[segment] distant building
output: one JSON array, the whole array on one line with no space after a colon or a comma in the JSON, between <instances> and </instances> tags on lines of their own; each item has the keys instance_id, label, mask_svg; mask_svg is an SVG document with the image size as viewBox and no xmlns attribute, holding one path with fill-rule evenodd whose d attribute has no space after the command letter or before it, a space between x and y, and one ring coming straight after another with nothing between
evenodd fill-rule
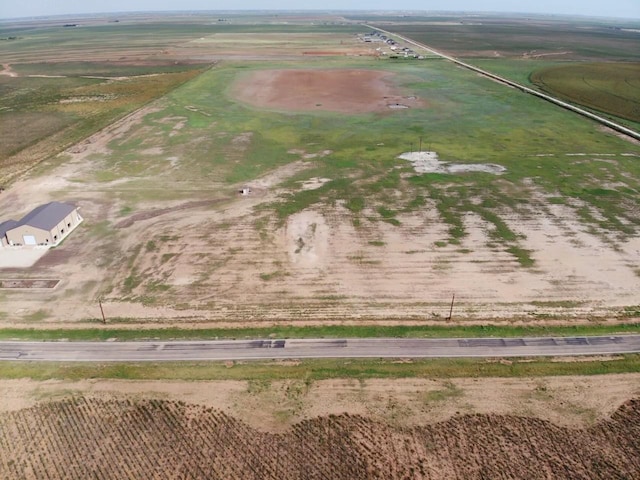
<instances>
[{"instance_id":1,"label":"distant building","mask_svg":"<svg viewBox=\"0 0 640 480\"><path fill-rule=\"evenodd\" d=\"M60 202L52 202L37 207L18 221L8 220L0 224L0 245L5 246L52 246L57 244L82 222L82 218L78 212L78 208L72 204Z\"/></svg>"}]
</instances>

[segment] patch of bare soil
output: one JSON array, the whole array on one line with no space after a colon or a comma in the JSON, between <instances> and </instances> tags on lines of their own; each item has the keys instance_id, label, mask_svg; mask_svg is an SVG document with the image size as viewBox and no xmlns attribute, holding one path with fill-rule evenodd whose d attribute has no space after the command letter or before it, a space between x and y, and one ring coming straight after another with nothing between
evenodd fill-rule
<instances>
[{"instance_id":1,"label":"patch of bare soil","mask_svg":"<svg viewBox=\"0 0 640 480\"><path fill-rule=\"evenodd\" d=\"M640 471L640 400L629 400L607 420L582 430L569 429L535 418L493 415L462 415L434 425L400 428L362 416L344 415L315 418L298 423L285 433L276 434L261 432L217 409L165 400L99 400L80 397L48 403L0 415L0 477L5 478L145 478L306 479L310 478L365 479L525 478L530 479L557 478L585 479L602 478L637 478Z\"/></svg>"},{"instance_id":2,"label":"patch of bare soil","mask_svg":"<svg viewBox=\"0 0 640 480\"><path fill-rule=\"evenodd\" d=\"M614 135L635 145L640 145L640 140L625 134L621 132L619 132L609 127L602 125L601 124L598 128L599 130L604 132L610 134Z\"/></svg>"},{"instance_id":3,"label":"patch of bare soil","mask_svg":"<svg viewBox=\"0 0 640 480\"><path fill-rule=\"evenodd\" d=\"M24 289L22 288L31 289L46 289L55 288L60 281L56 279L5 279L0 281L0 289Z\"/></svg>"},{"instance_id":4,"label":"patch of bare soil","mask_svg":"<svg viewBox=\"0 0 640 480\"><path fill-rule=\"evenodd\" d=\"M210 206L221 203L225 199L214 199L212 200L207 200L186 202L176 206L158 209L144 211L134 214L119 222L115 226L115 228L128 228L136 222L153 218L170 213L203 207Z\"/></svg>"},{"instance_id":5,"label":"patch of bare soil","mask_svg":"<svg viewBox=\"0 0 640 480\"><path fill-rule=\"evenodd\" d=\"M232 91L234 96L241 101L258 107L297 111L323 110L346 113L361 113L387 110L390 106L400 104L412 107L420 107L425 104L414 96L404 96L400 90L394 83L394 75L388 72L368 70L295 70L266 70L254 72L236 82Z\"/></svg>"},{"instance_id":6,"label":"patch of bare soil","mask_svg":"<svg viewBox=\"0 0 640 480\"><path fill-rule=\"evenodd\" d=\"M12 77L18 77L18 74L14 71L13 70L10 64L2 64L3 69L1 70L0 71L0 75L2 75Z\"/></svg>"},{"instance_id":7,"label":"patch of bare soil","mask_svg":"<svg viewBox=\"0 0 640 480\"><path fill-rule=\"evenodd\" d=\"M50 400L81 396L102 399L120 398L180 400L222 410L260 430L274 432L284 432L294 424L306 419L341 414L359 415L405 427L443 422L460 413L514 415L534 417L567 427L584 428L607 418L628 399L640 396L640 374L630 373L592 376L572 376L525 378L455 378L446 380L417 378L403 379L335 379L306 382L302 380L284 380L264 382L223 380L219 381L160 381L88 380L75 381L53 380L41 382L30 380L0 380L0 412L24 409ZM293 361L269 363L279 366L300 363ZM228 362L228 368L234 368L236 362Z\"/></svg>"},{"instance_id":8,"label":"patch of bare soil","mask_svg":"<svg viewBox=\"0 0 640 480\"><path fill-rule=\"evenodd\" d=\"M476 163L462 164L452 163L440 160L436 152L428 151L422 151L418 152L406 152L400 155L398 158L409 161L412 165L417 173L440 173L453 174L471 172L483 172L498 175L506 172L506 168L500 165L494 164Z\"/></svg>"}]
</instances>

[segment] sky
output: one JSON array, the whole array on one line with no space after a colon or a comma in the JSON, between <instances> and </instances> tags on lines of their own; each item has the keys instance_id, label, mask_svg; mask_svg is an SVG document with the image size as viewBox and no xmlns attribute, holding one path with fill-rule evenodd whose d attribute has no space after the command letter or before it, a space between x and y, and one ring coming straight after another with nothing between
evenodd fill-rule
<instances>
[{"instance_id":1,"label":"sky","mask_svg":"<svg viewBox=\"0 0 640 480\"><path fill-rule=\"evenodd\" d=\"M534 1L510 0L325 0L236 0L232 2L203 0L0 0L0 18L11 18L54 15L140 11L213 10L386 10L457 11L521 13L565 14L636 19L640 19L640 0L538 0Z\"/></svg>"}]
</instances>

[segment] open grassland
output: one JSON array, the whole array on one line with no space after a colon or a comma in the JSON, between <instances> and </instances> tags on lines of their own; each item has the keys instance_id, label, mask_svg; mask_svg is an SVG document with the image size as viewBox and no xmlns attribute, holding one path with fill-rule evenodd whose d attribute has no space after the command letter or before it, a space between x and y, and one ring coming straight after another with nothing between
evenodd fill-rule
<instances>
[{"instance_id":1,"label":"open grassland","mask_svg":"<svg viewBox=\"0 0 640 480\"><path fill-rule=\"evenodd\" d=\"M25 324L99 319L98 298L102 301L108 319L173 320L183 323L225 322L227 327L265 321L336 322L344 319L445 321L452 294L456 294L455 318L534 318L625 316L640 304L639 237L640 146L605 132L588 120L440 60L374 60L375 45L366 46L353 35L355 27L313 27L304 34L302 26L234 27L224 35L225 48L216 45L216 33L198 37L194 52L216 54L236 48L228 58L141 110L46 163L30 177L13 185L0 211L7 219L53 198L79 202L86 220L82 227L29 271L7 271L5 277L60 278L59 287L49 291L1 290L0 318L5 325L17 317ZM424 174L398 155L420 150L433 152L451 168ZM307 55L317 39L322 46L330 34L333 45L356 54L366 47L371 55ZM359 104L344 114L343 81L354 75ZM322 77L323 89L313 88L313 81L299 83L300 104L292 105L287 72L292 79ZM250 61L256 51L273 52L270 58ZM282 57L282 44L294 37L294 46ZM228 35L242 33L242 40L233 45ZM481 170L486 165L499 168L500 175ZM14 71L27 73L32 66L19 64ZM72 111L83 102L60 104ZM69 64L75 75L83 65ZM240 188L249 188L250 195L238 195ZM265 75L281 80L265 83ZM259 94L271 100L256 103Z\"/></svg>"},{"instance_id":2,"label":"open grassland","mask_svg":"<svg viewBox=\"0 0 640 480\"><path fill-rule=\"evenodd\" d=\"M560 98L600 111L640 123L640 63L627 64L623 63L603 63L601 64L578 64L557 66L538 70L532 74L531 81L546 91Z\"/></svg>"},{"instance_id":3,"label":"open grassland","mask_svg":"<svg viewBox=\"0 0 640 480\"><path fill-rule=\"evenodd\" d=\"M215 317L243 321L257 317L303 319L317 314L333 320L359 308L365 317L387 316L397 301L414 304L408 316L443 315L451 290L459 288L467 295L479 286L459 282L475 266L499 284L517 278L523 289L542 276L554 260L544 258L540 243L548 233L540 224L540 240L522 229L523 221L538 224L540 211L550 217L570 250L587 242L614 246L625 253L616 263L629 271L620 285L632 290L639 277L634 273L632 242L637 228L637 148L568 113L441 62L425 64L397 64L326 59L323 69L385 69L401 95L421 97L426 106L406 110L347 115L324 111L297 113L248 107L232 88L236 80L274 66L262 63L220 65L175 90L99 150L90 148L68 158L56 185L59 196L86 198L83 208L89 218L84 235L93 241L71 238L64 246L73 257L98 266L96 276L45 295L50 298L67 294L84 300L85 308L64 313L96 318L95 297L104 297L108 317L131 317L122 301L154 307L181 306L166 313L190 318ZM445 160L465 164L492 162L506 167L506 174L416 174L409 163L396 158L400 153L418 149L420 142ZM564 290L553 282L541 287L551 304L534 306L533 312L591 307L574 292L592 274L584 272ZM482 296L506 304L540 300L540 295L494 295L484 290L466 301L483 304ZM27 292L5 292L5 296L28 304L45 319L53 313ZM35 270L42 276L52 268L75 268L61 249ZM604 290L624 305L638 304L632 292ZM251 186L252 194L244 198L235 193L242 184ZM384 302L371 310L372 293ZM390 274L397 282L376 285ZM283 63L279 66L300 68L300 62ZM451 280L434 288L435 278ZM422 294L407 283L423 284ZM592 230L587 238L581 225Z\"/></svg>"},{"instance_id":4,"label":"open grassland","mask_svg":"<svg viewBox=\"0 0 640 480\"><path fill-rule=\"evenodd\" d=\"M550 476L577 479L606 478L635 478L640 468L640 401L627 401L608 419L587 428L571 429L534 418L493 415L458 415L445 422L427 426L398 427L357 415L342 414L302 421L283 433L264 432L219 410L180 402L157 400L99 400L76 397L0 415L0 473L5 478L124 478L131 477L257 479L344 479L367 478L373 479L516 478L544 479Z\"/></svg>"}]
</instances>

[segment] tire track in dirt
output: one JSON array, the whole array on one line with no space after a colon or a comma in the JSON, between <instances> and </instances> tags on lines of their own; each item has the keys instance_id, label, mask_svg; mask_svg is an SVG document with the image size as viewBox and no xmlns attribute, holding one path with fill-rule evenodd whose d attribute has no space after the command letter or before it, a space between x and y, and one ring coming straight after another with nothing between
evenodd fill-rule
<instances>
[{"instance_id":1,"label":"tire track in dirt","mask_svg":"<svg viewBox=\"0 0 640 480\"><path fill-rule=\"evenodd\" d=\"M230 199L231 197L227 198L221 198L208 200L194 201L186 202L177 206L157 209L148 210L134 214L126 218L115 224L115 228L123 229L131 226L136 222L153 218L170 213L202 207L214 206Z\"/></svg>"}]
</instances>

